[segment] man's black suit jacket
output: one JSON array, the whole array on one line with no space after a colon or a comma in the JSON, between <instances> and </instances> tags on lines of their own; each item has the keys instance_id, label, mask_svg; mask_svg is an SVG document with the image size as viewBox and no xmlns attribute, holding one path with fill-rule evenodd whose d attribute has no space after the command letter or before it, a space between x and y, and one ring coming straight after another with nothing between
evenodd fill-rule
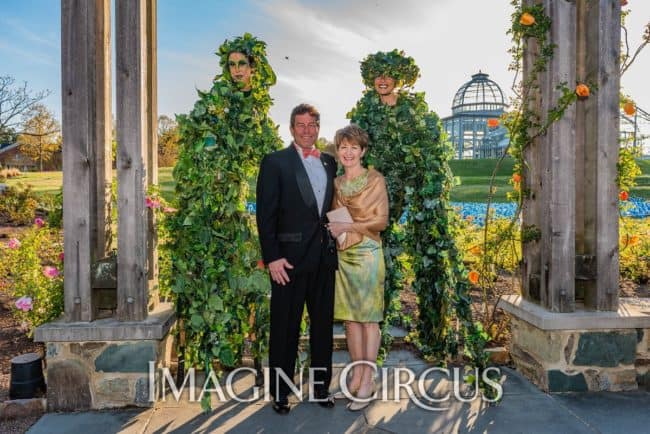
<instances>
[{"instance_id":1,"label":"man's black suit jacket","mask_svg":"<svg viewBox=\"0 0 650 434\"><path fill-rule=\"evenodd\" d=\"M316 271L321 260L326 267L333 269L337 268L337 256L334 242L324 225L327 221L326 214L330 209L334 192L333 180L336 176L337 168L336 162L331 155L321 154L321 161L327 174L327 187L322 212L318 213L318 206L306 171L300 156L293 144L286 148L267 155L262 161L257 182L256 218L263 259L265 264L284 257L295 268L287 271L289 275Z\"/></svg>"}]
</instances>

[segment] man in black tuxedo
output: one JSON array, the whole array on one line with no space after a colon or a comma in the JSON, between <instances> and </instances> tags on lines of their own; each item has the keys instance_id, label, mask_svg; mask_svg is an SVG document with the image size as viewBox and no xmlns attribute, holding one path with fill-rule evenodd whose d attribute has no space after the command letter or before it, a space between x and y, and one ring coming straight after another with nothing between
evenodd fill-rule
<instances>
[{"instance_id":1,"label":"man in black tuxedo","mask_svg":"<svg viewBox=\"0 0 650 434\"><path fill-rule=\"evenodd\" d=\"M333 408L335 402L327 395L332 373L332 333L334 290L334 275L337 264L335 244L325 226L327 213L330 209L334 192L333 181L338 167L333 157L319 153L315 146L319 131L320 114L313 106L302 104L293 109L290 120L290 130L294 140L290 146L265 156L261 164L257 185L257 198L256 217L263 259L269 270L272 285L270 315L269 365L271 369L271 391L274 400L273 409L283 415L289 412L288 398L290 387L279 374L280 370L293 382L300 326L304 303L306 303L310 321L311 367L314 371L314 391L320 405Z\"/></svg>"}]
</instances>

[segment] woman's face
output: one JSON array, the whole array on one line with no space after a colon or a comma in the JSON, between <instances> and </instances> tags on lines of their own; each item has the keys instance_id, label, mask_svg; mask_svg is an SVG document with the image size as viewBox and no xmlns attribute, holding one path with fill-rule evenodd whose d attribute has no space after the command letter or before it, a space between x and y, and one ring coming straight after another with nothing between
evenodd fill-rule
<instances>
[{"instance_id":1,"label":"woman's face","mask_svg":"<svg viewBox=\"0 0 650 434\"><path fill-rule=\"evenodd\" d=\"M383 76L381 76L374 79L374 88L379 94L383 96L391 94L395 88L396 83L394 78Z\"/></svg>"},{"instance_id":2,"label":"woman's face","mask_svg":"<svg viewBox=\"0 0 650 434\"><path fill-rule=\"evenodd\" d=\"M337 149L337 155L339 159L344 168L354 168L361 165L361 159L365 153L365 149L361 149L363 148L353 140L348 140L347 138L343 138L340 144Z\"/></svg>"},{"instance_id":3,"label":"woman's face","mask_svg":"<svg viewBox=\"0 0 650 434\"><path fill-rule=\"evenodd\" d=\"M228 58L228 66L231 77L234 81L243 85L242 90L247 91L251 89L251 77L253 70L246 55L238 52L232 52Z\"/></svg>"}]
</instances>

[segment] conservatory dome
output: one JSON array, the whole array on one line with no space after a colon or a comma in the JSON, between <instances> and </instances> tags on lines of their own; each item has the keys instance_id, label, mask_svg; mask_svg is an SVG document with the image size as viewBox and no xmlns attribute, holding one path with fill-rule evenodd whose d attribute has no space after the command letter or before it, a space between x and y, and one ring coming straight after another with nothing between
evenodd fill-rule
<instances>
[{"instance_id":1,"label":"conservatory dome","mask_svg":"<svg viewBox=\"0 0 650 434\"><path fill-rule=\"evenodd\" d=\"M467 112L479 112L492 113L497 112L502 113L507 105L504 100L504 95L499 85L495 82L489 79L489 75L479 71L479 73L472 75L471 80L465 83L459 88L454 97L452 105L452 113L457 114Z\"/></svg>"}]
</instances>

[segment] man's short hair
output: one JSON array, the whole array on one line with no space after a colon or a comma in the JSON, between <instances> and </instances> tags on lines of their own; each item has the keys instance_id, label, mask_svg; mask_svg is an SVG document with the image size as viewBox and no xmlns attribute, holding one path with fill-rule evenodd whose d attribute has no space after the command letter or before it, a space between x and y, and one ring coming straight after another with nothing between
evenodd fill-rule
<instances>
[{"instance_id":1,"label":"man's short hair","mask_svg":"<svg viewBox=\"0 0 650 434\"><path fill-rule=\"evenodd\" d=\"M317 124L320 124L320 114L316 108L310 104L302 103L297 106L292 110L290 118L290 126L294 128L295 118L297 115L308 114L315 118Z\"/></svg>"}]
</instances>

